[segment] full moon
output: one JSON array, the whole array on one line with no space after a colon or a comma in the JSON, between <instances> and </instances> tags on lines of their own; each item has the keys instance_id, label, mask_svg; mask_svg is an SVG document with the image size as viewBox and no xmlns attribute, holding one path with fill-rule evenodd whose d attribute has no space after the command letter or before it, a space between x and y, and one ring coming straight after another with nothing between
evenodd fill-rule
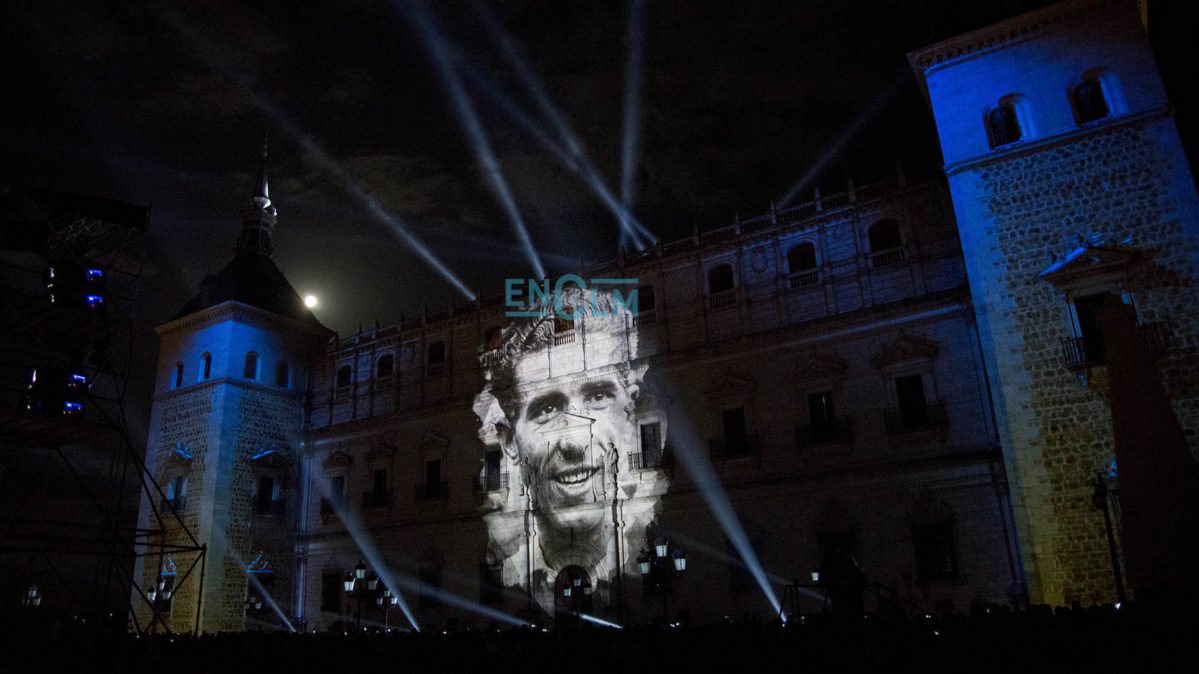
<instances>
[{"instance_id":1,"label":"full moon","mask_svg":"<svg viewBox=\"0 0 1199 674\"><path fill-rule=\"evenodd\" d=\"M315 307L318 303L317 297L313 295L307 295L304 299L304 303L307 307L311 308Z\"/></svg>"}]
</instances>

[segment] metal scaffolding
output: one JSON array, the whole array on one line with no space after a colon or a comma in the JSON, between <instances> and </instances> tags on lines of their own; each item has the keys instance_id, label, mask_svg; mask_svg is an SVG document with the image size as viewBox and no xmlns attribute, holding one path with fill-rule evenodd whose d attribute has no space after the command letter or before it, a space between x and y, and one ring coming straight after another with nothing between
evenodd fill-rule
<instances>
[{"instance_id":1,"label":"metal scaffolding","mask_svg":"<svg viewBox=\"0 0 1199 674\"><path fill-rule=\"evenodd\" d=\"M134 320L144 256L142 246L149 210L112 200L28 188L0 186L0 484L0 613L22 606L49 615L94 617L98 624L120 620L139 632L170 628L161 615L170 606L157 587L145 587L135 571L140 557L166 571L168 562L175 587L198 568L202 579L207 549L168 501L131 439L127 417ZM148 502L148 515L138 516L139 504ZM195 610L199 625L200 592Z\"/></svg>"}]
</instances>

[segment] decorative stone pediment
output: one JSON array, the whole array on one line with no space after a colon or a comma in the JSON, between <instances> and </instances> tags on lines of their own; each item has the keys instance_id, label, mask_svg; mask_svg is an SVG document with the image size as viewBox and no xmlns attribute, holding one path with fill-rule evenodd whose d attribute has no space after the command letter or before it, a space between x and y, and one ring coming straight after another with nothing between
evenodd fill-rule
<instances>
[{"instance_id":1,"label":"decorative stone pediment","mask_svg":"<svg viewBox=\"0 0 1199 674\"><path fill-rule=\"evenodd\" d=\"M801 382L815 381L839 377L843 375L850 363L846 360L828 355L814 355L799 362L797 368L797 380Z\"/></svg>"},{"instance_id":2,"label":"decorative stone pediment","mask_svg":"<svg viewBox=\"0 0 1199 674\"><path fill-rule=\"evenodd\" d=\"M431 432L427 432L420 440L418 445L421 450L432 449L441 449L449 446L451 442L449 438L439 434Z\"/></svg>"},{"instance_id":3,"label":"decorative stone pediment","mask_svg":"<svg viewBox=\"0 0 1199 674\"><path fill-rule=\"evenodd\" d=\"M397 452L395 448L385 443L377 442L363 457L369 464L377 461L384 462L389 461L394 457Z\"/></svg>"},{"instance_id":4,"label":"decorative stone pediment","mask_svg":"<svg viewBox=\"0 0 1199 674\"><path fill-rule=\"evenodd\" d=\"M1039 277L1059 287L1092 277L1124 276L1132 264L1151 255L1152 251L1113 244L1111 245L1082 245L1072 250L1060 259L1056 260L1040 273Z\"/></svg>"},{"instance_id":5,"label":"decorative stone pediment","mask_svg":"<svg viewBox=\"0 0 1199 674\"><path fill-rule=\"evenodd\" d=\"M585 433L590 435L591 427L596 419L567 412L561 414L558 418L548 424L543 428L539 430L539 434L548 441L558 437Z\"/></svg>"},{"instance_id":6,"label":"decorative stone pediment","mask_svg":"<svg viewBox=\"0 0 1199 674\"><path fill-rule=\"evenodd\" d=\"M741 395L747 395L753 392L756 387L756 381L730 374L726 374L713 382L713 386L707 390L706 395L710 398L718 398L722 399L730 396Z\"/></svg>"},{"instance_id":7,"label":"decorative stone pediment","mask_svg":"<svg viewBox=\"0 0 1199 674\"><path fill-rule=\"evenodd\" d=\"M177 443L171 449L165 461L168 465L177 466L187 466L191 464L193 460L193 456L192 449L182 443Z\"/></svg>"},{"instance_id":8,"label":"decorative stone pediment","mask_svg":"<svg viewBox=\"0 0 1199 674\"><path fill-rule=\"evenodd\" d=\"M353 461L353 457L336 449L322 462L322 466L327 470L348 467Z\"/></svg>"},{"instance_id":9,"label":"decorative stone pediment","mask_svg":"<svg viewBox=\"0 0 1199 674\"><path fill-rule=\"evenodd\" d=\"M886 347L871 359L874 366L881 369L901 363L916 360L926 360L935 357L939 349L940 342L912 335L901 334L897 340Z\"/></svg>"},{"instance_id":10,"label":"decorative stone pediment","mask_svg":"<svg viewBox=\"0 0 1199 674\"><path fill-rule=\"evenodd\" d=\"M914 523L923 523L942 522L953 519L955 513L951 507L943 501L937 498L935 493L926 486L921 492L911 510L911 518Z\"/></svg>"},{"instance_id":11,"label":"decorative stone pediment","mask_svg":"<svg viewBox=\"0 0 1199 674\"><path fill-rule=\"evenodd\" d=\"M287 450L273 444L268 447L261 447L250 457L251 465L257 468L287 469L291 462L285 454Z\"/></svg>"}]
</instances>

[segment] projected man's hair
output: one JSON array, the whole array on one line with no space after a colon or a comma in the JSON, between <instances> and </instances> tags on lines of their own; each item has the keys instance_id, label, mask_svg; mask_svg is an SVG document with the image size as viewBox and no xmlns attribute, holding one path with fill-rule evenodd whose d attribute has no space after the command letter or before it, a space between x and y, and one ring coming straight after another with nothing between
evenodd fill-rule
<instances>
[{"instance_id":1,"label":"projected man's hair","mask_svg":"<svg viewBox=\"0 0 1199 674\"><path fill-rule=\"evenodd\" d=\"M514 417L518 383L517 369L520 363L531 355L546 351L553 345L562 325L561 314L575 315L574 330L583 324L589 335L609 337L613 349L603 357L604 364L618 368L624 384L629 385L630 362L636 357L635 335L629 335L627 329L631 322L631 314L627 307L614 302L611 292L603 289L584 290L574 286L565 286L556 298L538 299L527 311L536 315L515 318L503 331L499 349L488 354L485 364L488 389L496 398L509 419Z\"/></svg>"}]
</instances>

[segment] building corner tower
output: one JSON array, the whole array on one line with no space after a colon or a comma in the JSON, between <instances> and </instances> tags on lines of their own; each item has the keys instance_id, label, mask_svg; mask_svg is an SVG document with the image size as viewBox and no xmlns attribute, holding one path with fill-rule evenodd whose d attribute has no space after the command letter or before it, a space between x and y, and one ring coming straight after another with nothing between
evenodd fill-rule
<instances>
[{"instance_id":1,"label":"building corner tower","mask_svg":"<svg viewBox=\"0 0 1199 674\"><path fill-rule=\"evenodd\" d=\"M285 617L295 615L294 507L289 509L287 494L294 491L312 359L332 334L308 309L273 261L273 236L277 213L269 197L264 147L261 167L249 202L241 214L242 228L233 259L218 274L205 277L198 292L171 321L157 327L160 345L146 460L148 469L164 490L157 503L142 502L140 518L148 523L152 508L174 512L208 550L203 568L186 569L168 557L147 560L136 571L145 587L163 587L154 599L132 598L142 625L158 622L174 631L224 631L283 625ZM167 542L182 538L185 534L168 526L162 534Z\"/></svg>"},{"instance_id":2,"label":"building corner tower","mask_svg":"<svg viewBox=\"0 0 1199 674\"><path fill-rule=\"evenodd\" d=\"M1120 527L1106 533L1103 513L1091 502L1098 478L1118 488L1105 343L1100 316L1106 298L1115 297L1134 308L1143 340L1155 354L1157 372L1194 453L1199 425L1199 366L1195 347L1199 326L1199 298L1194 294L1199 256L1199 199L1136 3L1131 0L1070 0L916 51L909 57L934 113L957 218L1008 473L1032 602L1057 604L1117 601L1118 572L1108 544L1121 545ZM1115 522L1121 521L1119 497L1108 500Z\"/></svg>"}]
</instances>

